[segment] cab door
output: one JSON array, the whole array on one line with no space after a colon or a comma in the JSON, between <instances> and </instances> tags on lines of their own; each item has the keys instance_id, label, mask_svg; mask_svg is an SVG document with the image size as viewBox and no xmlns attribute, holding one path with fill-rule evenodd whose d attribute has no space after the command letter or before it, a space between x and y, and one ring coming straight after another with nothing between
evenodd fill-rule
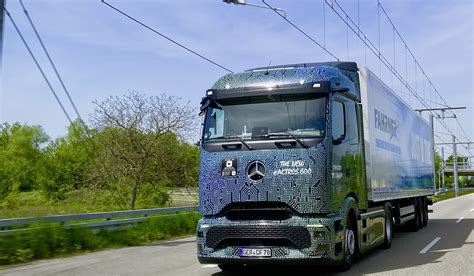
<instances>
[{"instance_id":1,"label":"cab door","mask_svg":"<svg viewBox=\"0 0 474 276\"><path fill-rule=\"evenodd\" d=\"M332 100L331 120L332 136L332 163L330 167L331 171L330 176L332 185L330 190L331 194L332 207L336 209L341 207L345 197L350 194L355 194L357 200L362 199L365 203L366 195L366 188L363 177L363 168L364 164L363 159L361 141L363 141L358 122L360 111L356 102L341 95L335 95Z\"/></svg>"}]
</instances>

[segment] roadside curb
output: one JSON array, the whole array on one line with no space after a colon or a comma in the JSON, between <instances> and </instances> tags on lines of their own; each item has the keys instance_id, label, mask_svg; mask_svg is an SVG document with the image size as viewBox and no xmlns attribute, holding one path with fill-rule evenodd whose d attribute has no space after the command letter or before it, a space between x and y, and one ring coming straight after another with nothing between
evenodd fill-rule
<instances>
[{"instance_id":1,"label":"roadside curb","mask_svg":"<svg viewBox=\"0 0 474 276\"><path fill-rule=\"evenodd\" d=\"M457 197L454 197L443 200L433 203L433 205L443 202L447 202L452 200L455 199L466 196L473 196L474 194L474 193L468 193L470 194L461 195Z\"/></svg>"}]
</instances>

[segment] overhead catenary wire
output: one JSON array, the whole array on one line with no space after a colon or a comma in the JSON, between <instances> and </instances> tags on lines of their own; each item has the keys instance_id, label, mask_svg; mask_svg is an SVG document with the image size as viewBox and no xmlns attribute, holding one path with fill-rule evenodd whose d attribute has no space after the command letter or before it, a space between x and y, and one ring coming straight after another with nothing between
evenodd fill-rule
<instances>
[{"instance_id":1,"label":"overhead catenary wire","mask_svg":"<svg viewBox=\"0 0 474 276\"><path fill-rule=\"evenodd\" d=\"M85 122L79 112L77 107L72 98L61 76L58 71L56 66L51 57L42 39L25 6L23 2L23 0L19 1L28 20L46 56L58 79L74 110L76 115L87 132L88 132L88 129Z\"/></svg>"},{"instance_id":2,"label":"overhead catenary wire","mask_svg":"<svg viewBox=\"0 0 474 276\"><path fill-rule=\"evenodd\" d=\"M261 1L266 5L272 10L289 24L292 26L305 36L315 44L321 48L323 50L332 57L336 59L338 61L340 61L340 59L330 51L323 45L317 41L312 37L291 21L286 17L285 17L278 12L275 8L270 5L264 0Z\"/></svg>"},{"instance_id":3,"label":"overhead catenary wire","mask_svg":"<svg viewBox=\"0 0 474 276\"><path fill-rule=\"evenodd\" d=\"M342 10L345 15L346 20L336 11L332 5L326 1L326 3L346 24L364 43L379 59L399 80L402 85L406 87L415 98L425 107L429 107L427 100L422 97L413 89L405 78L396 70L394 66L390 64L383 54L381 54L380 49L375 46L360 29L358 25L361 23L355 24L348 14L345 12L336 0L332 1L334 3ZM288 23L304 35L319 47L335 58L339 61L339 59L333 54L323 45L310 36L295 24L287 18L282 16L274 10L274 8L263 0L261 1L281 17ZM449 128L445 122L440 122L447 130L451 133ZM357 26L357 32L348 22L349 20L355 25ZM438 105L442 106L443 104L434 101L430 101ZM437 118L441 116L435 112L430 112L435 114ZM323 16L323 24L325 24L325 13ZM365 37L363 38L361 37L361 33ZM406 52L409 49L405 49ZM446 103L444 106L448 106Z\"/></svg>"},{"instance_id":4,"label":"overhead catenary wire","mask_svg":"<svg viewBox=\"0 0 474 276\"><path fill-rule=\"evenodd\" d=\"M431 80L427 75L422 67L407 44L395 25L390 17L379 0L378 1L378 5L380 9L384 14L387 18L390 23L400 39L403 43L406 48L406 49L410 54L414 60L416 64L421 70L423 74L440 98L444 103L447 106L449 106L445 100L441 95L434 85Z\"/></svg>"},{"instance_id":5,"label":"overhead catenary wire","mask_svg":"<svg viewBox=\"0 0 474 276\"><path fill-rule=\"evenodd\" d=\"M450 135L448 136L452 135L448 133L435 130L434 131L435 133L445 135Z\"/></svg>"},{"instance_id":6,"label":"overhead catenary wire","mask_svg":"<svg viewBox=\"0 0 474 276\"><path fill-rule=\"evenodd\" d=\"M73 123L70 116L69 115L54 89L51 84L49 80L45 74L41 66L38 62L36 58L21 32L18 27L9 11L4 7L5 14L8 16L14 28L25 46L37 67L50 90L54 96L57 102L61 108L63 112L67 118L70 124L72 124Z\"/></svg>"},{"instance_id":7,"label":"overhead catenary wire","mask_svg":"<svg viewBox=\"0 0 474 276\"><path fill-rule=\"evenodd\" d=\"M344 14L344 16L339 13L334 7L333 5L327 2L329 0L325 0L328 5L336 14L360 39L373 53L399 80L413 95L424 107L428 108L428 106L424 100L413 90L409 84L393 66L388 61L385 57L360 29L356 31L352 25L348 21L349 20L355 26L355 28L358 28L352 19L339 4L336 0L333 0L332 3L335 3ZM343 17L349 19L347 20Z\"/></svg>"},{"instance_id":8,"label":"overhead catenary wire","mask_svg":"<svg viewBox=\"0 0 474 276\"><path fill-rule=\"evenodd\" d=\"M428 100L424 97L422 97L413 89L409 83L396 69L380 51L380 49L375 46L360 29L354 21L340 5L337 0L332 0L330 4L327 0L325 2L335 13L360 39L373 53L392 73L396 77L400 80L401 85L405 86L408 90L424 107L428 107L427 102L431 102L436 104L440 106L448 107L447 103L442 99L445 104L434 101ZM449 132L454 135L447 124L439 118L442 116L435 112L430 112L435 114L435 116L441 125ZM405 44L405 49L406 59L409 49ZM340 9L343 14L339 13L334 6L334 4ZM419 69L425 74L422 68ZM407 68L404 72L407 74ZM351 21L352 25L348 23Z\"/></svg>"},{"instance_id":9,"label":"overhead catenary wire","mask_svg":"<svg viewBox=\"0 0 474 276\"><path fill-rule=\"evenodd\" d=\"M406 79L401 76L401 75L389 61L381 54L380 49L375 46L360 29L358 25L360 24L358 18L358 23L356 24L353 21L337 2L336 0L332 1L345 13L346 21L330 4L326 2L335 13L346 23L347 27L351 29L364 43L379 59L381 64L382 63L399 79L400 83L406 87L410 92L423 106L427 108L429 106L426 102L428 101L422 97L411 87ZM324 32L323 36L323 45L310 36L295 24L286 17L284 17L276 11L273 7L263 0L261 1L278 15L284 19L285 21L296 29L331 56L339 61L337 57L325 47L325 26L324 25L323 31ZM353 27L348 24L349 19L354 25L357 25L357 31L355 31ZM448 130L451 134L451 132L445 122L439 122ZM323 10L323 26L325 23L325 10ZM443 104L433 101L429 101L438 105L443 105ZM435 113L437 118L440 117L438 113L432 112L430 113ZM364 37L364 40L360 35L361 33ZM409 49L405 48L405 52ZM407 68L406 73L407 75Z\"/></svg>"},{"instance_id":10,"label":"overhead catenary wire","mask_svg":"<svg viewBox=\"0 0 474 276\"><path fill-rule=\"evenodd\" d=\"M135 18L123 11L108 3L104 0L100 1L107 6L112 9L147 29L178 46L197 56L218 67L230 73L234 73L233 71L214 61L209 58L205 57L204 55L200 54L186 46L180 43L159 31L147 25L139 20Z\"/></svg>"},{"instance_id":11,"label":"overhead catenary wire","mask_svg":"<svg viewBox=\"0 0 474 276\"><path fill-rule=\"evenodd\" d=\"M347 13L339 4L336 0L334 0L329 3L328 0L325 0L326 3L344 23L348 26L373 53L387 67L413 95L416 98L426 107L426 102L430 100L427 100L422 98L409 84L396 69L380 51L367 37L364 32L357 27L357 25ZM343 15L338 12L335 8L333 4L334 4L342 11ZM429 101L434 103L440 105L444 105L434 101ZM351 21L352 25L348 23ZM357 30L354 29L357 28Z\"/></svg>"},{"instance_id":12,"label":"overhead catenary wire","mask_svg":"<svg viewBox=\"0 0 474 276\"><path fill-rule=\"evenodd\" d=\"M393 28L396 32L398 36L403 43L410 54L414 60L415 64L415 71L418 66L424 76L428 81L430 85L445 105L448 106L447 102L446 101L442 96L439 91L434 85L430 78L428 76L423 68L409 47L399 31L381 3L378 0L379 4L381 10L389 21ZM457 117L455 117L455 119L460 128L463 135L467 140L470 140L464 128ZM450 111L453 116L456 114L452 110ZM469 149L468 150L470 153Z\"/></svg>"},{"instance_id":13,"label":"overhead catenary wire","mask_svg":"<svg viewBox=\"0 0 474 276\"><path fill-rule=\"evenodd\" d=\"M331 4L327 1L329 0L325 0L325 2L335 13L360 39L373 53L385 65L400 81L413 95L413 96L419 100L421 104L427 107L426 101L415 91L411 87L406 79L402 77L402 76L396 69L380 51L380 49L375 46L367 37L352 19L347 13L339 4L337 0L331 0ZM342 15L335 9L334 5L335 3L345 16ZM349 20L357 29L356 31L354 27L349 24ZM432 101L439 105L443 104Z\"/></svg>"}]
</instances>

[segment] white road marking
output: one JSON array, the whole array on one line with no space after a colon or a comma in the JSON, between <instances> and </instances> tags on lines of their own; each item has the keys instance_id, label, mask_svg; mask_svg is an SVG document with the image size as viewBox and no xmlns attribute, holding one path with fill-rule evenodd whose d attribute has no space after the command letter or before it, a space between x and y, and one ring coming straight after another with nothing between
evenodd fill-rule
<instances>
[{"instance_id":1,"label":"white road marking","mask_svg":"<svg viewBox=\"0 0 474 276\"><path fill-rule=\"evenodd\" d=\"M471 209L470 212L473 212L474 210L474 209Z\"/></svg>"},{"instance_id":2,"label":"white road marking","mask_svg":"<svg viewBox=\"0 0 474 276\"><path fill-rule=\"evenodd\" d=\"M432 247L442 238L440 237L438 237L436 238L432 241L419 252L419 254L424 254Z\"/></svg>"},{"instance_id":3,"label":"white road marking","mask_svg":"<svg viewBox=\"0 0 474 276\"><path fill-rule=\"evenodd\" d=\"M208 265L204 265L201 267L206 268L213 268L218 266L215 264L206 264Z\"/></svg>"},{"instance_id":4,"label":"white road marking","mask_svg":"<svg viewBox=\"0 0 474 276\"><path fill-rule=\"evenodd\" d=\"M455 222L457 223L461 222L464 218L465 217L461 217Z\"/></svg>"}]
</instances>

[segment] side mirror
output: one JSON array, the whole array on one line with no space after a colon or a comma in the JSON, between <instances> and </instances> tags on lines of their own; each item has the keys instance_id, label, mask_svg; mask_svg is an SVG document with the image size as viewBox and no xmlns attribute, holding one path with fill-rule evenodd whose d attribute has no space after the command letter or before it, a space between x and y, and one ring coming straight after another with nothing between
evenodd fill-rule
<instances>
[{"instance_id":1,"label":"side mirror","mask_svg":"<svg viewBox=\"0 0 474 276\"><path fill-rule=\"evenodd\" d=\"M341 136L336 139L333 138L333 145L337 145L341 144L344 139L345 139L345 135L343 133Z\"/></svg>"}]
</instances>

